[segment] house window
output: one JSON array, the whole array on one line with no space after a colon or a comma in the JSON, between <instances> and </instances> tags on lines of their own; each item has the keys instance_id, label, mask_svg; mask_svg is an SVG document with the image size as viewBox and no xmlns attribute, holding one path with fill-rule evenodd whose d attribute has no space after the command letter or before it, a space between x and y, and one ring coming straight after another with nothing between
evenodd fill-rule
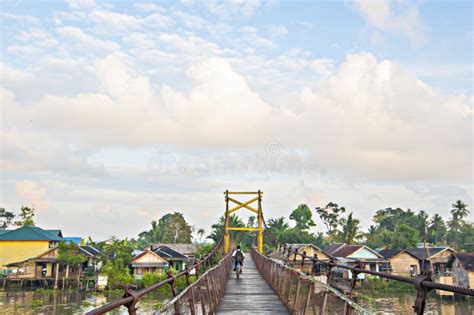
<instances>
[{"instance_id":1,"label":"house window","mask_svg":"<svg viewBox=\"0 0 474 315\"><path fill-rule=\"evenodd\" d=\"M418 273L418 266L416 265L410 265L410 272L411 276L416 276Z\"/></svg>"}]
</instances>

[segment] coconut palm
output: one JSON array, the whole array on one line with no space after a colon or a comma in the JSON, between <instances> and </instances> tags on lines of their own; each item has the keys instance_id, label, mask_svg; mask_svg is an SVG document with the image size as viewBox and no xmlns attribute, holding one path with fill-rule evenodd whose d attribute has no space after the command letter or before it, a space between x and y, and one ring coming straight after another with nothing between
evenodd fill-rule
<instances>
[{"instance_id":1,"label":"coconut palm","mask_svg":"<svg viewBox=\"0 0 474 315\"><path fill-rule=\"evenodd\" d=\"M438 214L434 214L431 220L430 219L429 232L429 242L436 244L440 242L445 238L447 230L447 228L443 218Z\"/></svg>"},{"instance_id":2,"label":"coconut palm","mask_svg":"<svg viewBox=\"0 0 474 315\"><path fill-rule=\"evenodd\" d=\"M453 215L453 220L462 220L471 212L468 210L468 206L463 202L464 201L458 200L452 205L453 209L451 211L452 217Z\"/></svg>"},{"instance_id":3,"label":"coconut palm","mask_svg":"<svg viewBox=\"0 0 474 315\"><path fill-rule=\"evenodd\" d=\"M353 218L353 213L351 212L348 216L347 218L343 218L341 221L342 230L338 232L338 237L344 242L348 244L354 244L356 240L357 239L358 239L362 236L360 232L360 221L357 219Z\"/></svg>"}]
</instances>

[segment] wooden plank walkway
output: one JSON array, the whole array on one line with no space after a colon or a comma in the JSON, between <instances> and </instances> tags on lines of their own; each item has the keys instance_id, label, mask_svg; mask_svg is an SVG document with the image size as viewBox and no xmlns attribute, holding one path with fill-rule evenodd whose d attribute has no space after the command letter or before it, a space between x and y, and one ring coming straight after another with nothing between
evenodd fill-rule
<instances>
[{"instance_id":1,"label":"wooden plank walkway","mask_svg":"<svg viewBox=\"0 0 474 315\"><path fill-rule=\"evenodd\" d=\"M236 279L235 272L232 272L227 282L224 295L216 312L218 314L290 314L287 310L273 290L259 273L254 263L250 254L246 254L243 271L240 279Z\"/></svg>"}]
</instances>

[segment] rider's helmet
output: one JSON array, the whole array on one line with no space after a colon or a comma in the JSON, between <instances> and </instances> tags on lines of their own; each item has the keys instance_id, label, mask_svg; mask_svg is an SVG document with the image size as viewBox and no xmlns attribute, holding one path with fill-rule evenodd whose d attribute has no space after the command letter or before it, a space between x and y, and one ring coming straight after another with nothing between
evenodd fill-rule
<instances>
[{"instance_id":1,"label":"rider's helmet","mask_svg":"<svg viewBox=\"0 0 474 315\"><path fill-rule=\"evenodd\" d=\"M237 249L241 249L241 246L239 245L237 245Z\"/></svg>"}]
</instances>

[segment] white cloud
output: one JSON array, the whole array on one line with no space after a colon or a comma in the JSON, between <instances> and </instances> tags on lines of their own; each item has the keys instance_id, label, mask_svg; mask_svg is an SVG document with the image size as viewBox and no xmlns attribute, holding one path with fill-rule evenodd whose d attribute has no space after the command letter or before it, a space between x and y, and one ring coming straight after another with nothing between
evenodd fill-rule
<instances>
[{"instance_id":1,"label":"white cloud","mask_svg":"<svg viewBox=\"0 0 474 315\"><path fill-rule=\"evenodd\" d=\"M140 10L143 11L164 11L164 9L156 4L154 3L147 2L143 3L135 3L134 6L135 7Z\"/></svg>"},{"instance_id":2,"label":"white cloud","mask_svg":"<svg viewBox=\"0 0 474 315\"><path fill-rule=\"evenodd\" d=\"M171 17L167 15L160 13L153 13L145 18L144 21L144 25L145 25L150 28L167 28L172 26L175 25L175 20Z\"/></svg>"},{"instance_id":3,"label":"white cloud","mask_svg":"<svg viewBox=\"0 0 474 315\"><path fill-rule=\"evenodd\" d=\"M0 62L0 82L10 82L15 83L22 82L30 80L34 78L34 76L26 71L24 71L20 69L16 69L11 67L6 64Z\"/></svg>"},{"instance_id":4,"label":"white cloud","mask_svg":"<svg viewBox=\"0 0 474 315\"><path fill-rule=\"evenodd\" d=\"M368 25L380 30L399 33L409 38L412 44L418 45L423 42L425 38L426 28L419 15L418 10L415 6L410 6L402 1L378 0L350 0L349 3L359 11L362 13Z\"/></svg>"},{"instance_id":5,"label":"white cloud","mask_svg":"<svg viewBox=\"0 0 474 315\"><path fill-rule=\"evenodd\" d=\"M302 94L302 108L295 112L292 104L276 110L262 100L259 94L252 90L243 76L235 72L226 60L215 58L206 60L188 68L190 88L186 93L165 85L158 94L152 87L148 78L138 73L118 54L111 55L99 62L97 75L101 88L99 92L80 94L74 97L46 96L32 108L9 106L6 111L19 111L9 116L11 121L31 120L33 126L43 131L77 139L82 146L105 146L122 145L138 146L166 143L185 146L223 146L232 138L235 146L261 146L273 138L292 147L303 147L321 154L321 161L329 167L352 174L380 179L437 179L446 178L465 179L470 173L470 153L472 113L465 96L444 96L413 76L396 63L388 60L378 61L370 53L352 54L330 76L331 60L320 60L310 65L328 76L311 89L305 89ZM238 137L234 133L233 126L238 122ZM308 135L312 135L311 142L306 141ZM456 165L447 169L446 165Z\"/></svg>"},{"instance_id":6,"label":"white cloud","mask_svg":"<svg viewBox=\"0 0 474 315\"><path fill-rule=\"evenodd\" d=\"M238 40L246 43L248 48L253 47L256 45L259 46L269 49L272 49L277 47L277 45L271 40L263 37L258 34L258 29L254 27L246 26L241 28L241 33L244 35Z\"/></svg>"},{"instance_id":7,"label":"white cloud","mask_svg":"<svg viewBox=\"0 0 474 315\"><path fill-rule=\"evenodd\" d=\"M93 22L96 24L96 30L98 33L111 34L119 34L121 35L130 31L142 27L142 20L132 15L105 10L99 9L101 10L95 10L90 13L88 17Z\"/></svg>"},{"instance_id":8,"label":"white cloud","mask_svg":"<svg viewBox=\"0 0 474 315\"><path fill-rule=\"evenodd\" d=\"M202 18L200 16L189 14L183 11L178 10L173 12L173 13L176 17L180 19L181 23L182 24L189 28L193 30L198 30L202 28L206 25L206 21Z\"/></svg>"},{"instance_id":9,"label":"white cloud","mask_svg":"<svg viewBox=\"0 0 474 315\"><path fill-rule=\"evenodd\" d=\"M272 38L277 38L286 36L288 33L288 32L287 28L283 25L279 24L281 25L273 25L269 26L269 33Z\"/></svg>"},{"instance_id":10,"label":"white cloud","mask_svg":"<svg viewBox=\"0 0 474 315\"><path fill-rule=\"evenodd\" d=\"M37 183L30 180L23 180L16 183L16 193L19 199L26 203L25 206L30 206L36 209L42 210L46 210L50 207L50 203L45 198L47 191L46 189L42 187Z\"/></svg>"},{"instance_id":11,"label":"white cloud","mask_svg":"<svg viewBox=\"0 0 474 315\"><path fill-rule=\"evenodd\" d=\"M66 27L57 28L57 32L64 38L66 42L72 40L80 43L82 47L88 51L92 50L96 50L101 52L105 51L106 52L114 51L119 49L119 46L115 42L107 40L101 40L94 37L85 33L82 29L75 27L68 26Z\"/></svg>"},{"instance_id":12,"label":"white cloud","mask_svg":"<svg viewBox=\"0 0 474 315\"><path fill-rule=\"evenodd\" d=\"M210 12L223 19L228 19L239 16L247 18L254 14L255 12L263 3L259 0L232 0L228 1L214 0L210 0L205 2L205 4Z\"/></svg>"},{"instance_id":13,"label":"white cloud","mask_svg":"<svg viewBox=\"0 0 474 315\"><path fill-rule=\"evenodd\" d=\"M311 69L318 74L325 76L332 74L332 73L334 69L334 60L326 58L320 58L322 59L317 59L312 61L310 64Z\"/></svg>"}]
</instances>

